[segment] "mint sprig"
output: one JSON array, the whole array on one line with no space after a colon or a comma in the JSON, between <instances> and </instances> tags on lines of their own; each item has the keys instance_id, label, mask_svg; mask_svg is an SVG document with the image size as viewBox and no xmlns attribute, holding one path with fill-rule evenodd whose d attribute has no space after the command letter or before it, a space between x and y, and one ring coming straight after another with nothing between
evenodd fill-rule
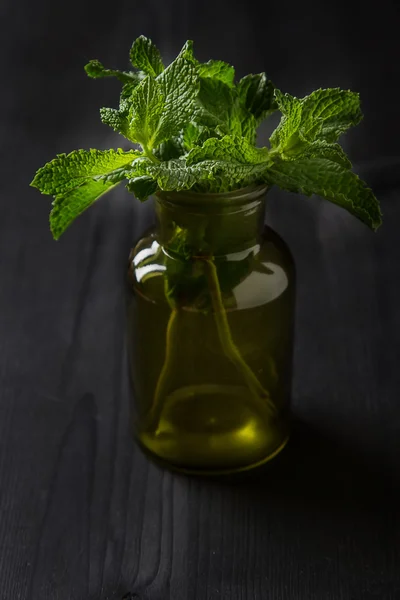
<instances>
[{"instance_id":1,"label":"mint sprig","mask_svg":"<svg viewBox=\"0 0 400 600\"><path fill-rule=\"evenodd\" d=\"M377 229L381 223L381 214L379 205L371 189L354 173L344 166L326 158L315 157L311 158L300 158L294 161L286 161L278 158L269 168L266 175L267 179L283 189L293 192L302 193L309 196L316 194L329 200L347 210L373 229Z\"/></svg>"},{"instance_id":2,"label":"mint sprig","mask_svg":"<svg viewBox=\"0 0 400 600\"><path fill-rule=\"evenodd\" d=\"M288 94L283 94L275 89L275 95L279 108L283 115L279 125L270 138L271 148L276 149L286 158L291 158L302 155L313 142L335 143L341 134L351 127L359 123L362 118L359 95L353 92L342 90L338 88L319 89L301 100Z\"/></svg>"},{"instance_id":3,"label":"mint sprig","mask_svg":"<svg viewBox=\"0 0 400 600\"><path fill-rule=\"evenodd\" d=\"M31 185L54 197L50 220L53 236L57 239L76 218L97 199L123 180L127 180L127 188L143 201L159 190L191 190L199 192L224 192L247 186L268 183L296 193L317 194L343 207L374 229L382 223L379 204L372 191L351 170L351 163L338 142L339 137L362 119L359 94L337 88L319 89L302 99L280 92L264 74L248 75L235 84L235 69L226 62L211 60L203 64L194 57L192 41L186 42L176 59L165 69L159 50L150 40L141 35L132 45L129 56L135 71L119 71L105 68L99 61L91 60L85 68L88 75L94 78L115 77L123 84L118 108L101 108L101 120L135 145L129 152L120 151L78 150L66 155L60 155L38 171ZM281 121L271 136L269 148L258 148L255 143L258 125L275 110L281 111Z\"/></svg>"},{"instance_id":4,"label":"mint sprig","mask_svg":"<svg viewBox=\"0 0 400 600\"><path fill-rule=\"evenodd\" d=\"M50 214L50 225L54 238L58 239L74 220L96 200L119 183L126 177L125 171L130 168L132 162L141 152L134 150L126 152L120 149L103 151L92 149L88 151L82 150L75 151L67 155L61 154L38 170L31 185L40 189L42 193L54 196L53 209Z\"/></svg>"}]
</instances>

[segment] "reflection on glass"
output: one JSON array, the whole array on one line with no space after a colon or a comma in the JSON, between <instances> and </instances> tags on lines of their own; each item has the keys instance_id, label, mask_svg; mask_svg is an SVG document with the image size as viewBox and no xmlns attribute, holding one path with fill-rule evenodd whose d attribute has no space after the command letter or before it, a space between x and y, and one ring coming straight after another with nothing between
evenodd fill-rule
<instances>
[{"instance_id":1,"label":"reflection on glass","mask_svg":"<svg viewBox=\"0 0 400 600\"><path fill-rule=\"evenodd\" d=\"M135 276L138 283L144 282L145 278L150 275L154 276L159 274L166 270L166 267L163 265L155 264L145 265L146 266L137 267L135 271Z\"/></svg>"}]
</instances>

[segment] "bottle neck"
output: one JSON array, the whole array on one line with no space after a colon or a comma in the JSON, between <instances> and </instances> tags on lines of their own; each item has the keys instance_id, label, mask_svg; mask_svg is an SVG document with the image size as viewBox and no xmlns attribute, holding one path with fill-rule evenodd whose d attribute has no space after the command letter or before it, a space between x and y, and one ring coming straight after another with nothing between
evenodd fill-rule
<instances>
[{"instance_id":1,"label":"bottle neck","mask_svg":"<svg viewBox=\"0 0 400 600\"><path fill-rule=\"evenodd\" d=\"M264 186L223 194L204 194L189 192L161 192L157 195L156 204L157 225L159 242L167 251L191 256L215 256L224 255L245 251L257 245L260 241L264 223L265 203L265 195L268 188Z\"/></svg>"}]
</instances>

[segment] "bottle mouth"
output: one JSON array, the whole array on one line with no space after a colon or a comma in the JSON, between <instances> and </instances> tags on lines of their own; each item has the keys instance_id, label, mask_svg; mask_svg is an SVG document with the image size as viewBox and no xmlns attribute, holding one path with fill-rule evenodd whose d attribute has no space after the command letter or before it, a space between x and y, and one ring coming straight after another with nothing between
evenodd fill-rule
<instances>
[{"instance_id":1,"label":"bottle mouth","mask_svg":"<svg viewBox=\"0 0 400 600\"><path fill-rule=\"evenodd\" d=\"M178 191L159 191L155 194L157 201L165 205L172 205L194 209L198 212L203 213L213 209L236 207L254 202L260 201L269 189L267 184L245 187L233 191L220 193L206 193L194 192L190 190Z\"/></svg>"}]
</instances>

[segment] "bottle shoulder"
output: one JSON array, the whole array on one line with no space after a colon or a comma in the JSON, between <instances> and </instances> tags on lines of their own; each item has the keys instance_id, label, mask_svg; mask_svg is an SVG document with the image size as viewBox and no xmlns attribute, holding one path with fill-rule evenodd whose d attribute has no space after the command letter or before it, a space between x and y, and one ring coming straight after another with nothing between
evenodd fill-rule
<instances>
[{"instance_id":1,"label":"bottle shoulder","mask_svg":"<svg viewBox=\"0 0 400 600\"><path fill-rule=\"evenodd\" d=\"M295 285L295 267L293 257L288 246L280 236L271 228L266 226L258 244L246 252L233 254L226 257L226 264L222 263L218 271L222 288L226 279L228 291L234 299L235 307L239 309L246 309L269 304L276 300L289 296L293 298Z\"/></svg>"},{"instance_id":2,"label":"bottle shoulder","mask_svg":"<svg viewBox=\"0 0 400 600\"><path fill-rule=\"evenodd\" d=\"M271 260L276 262L289 269L294 268L294 260L290 249L282 237L274 230L266 224L259 242L250 249L246 249L241 252L235 252L214 258L217 261L223 262L234 254L246 256L250 250L257 261ZM138 265L150 259L163 261L166 254L161 252L161 244L157 234L157 229L154 227L147 230L141 238L131 250L130 255L130 260L134 259L134 264ZM179 256L172 257L179 261Z\"/></svg>"},{"instance_id":3,"label":"bottle shoulder","mask_svg":"<svg viewBox=\"0 0 400 600\"><path fill-rule=\"evenodd\" d=\"M294 262L289 248L280 236L270 228L266 227L258 243L245 250L211 258L215 265L222 296L225 306L233 310L253 307L268 304L285 294L290 293L294 286L295 275ZM179 304L193 308L194 302L203 307L207 302L209 292L204 261L209 259L202 257L185 258L170 254L160 244L156 231L149 230L131 251L129 259L129 282L134 291L156 303L167 303L166 290L171 290Z\"/></svg>"},{"instance_id":4,"label":"bottle shoulder","mask_svg":"<svg viewBox=\"0 0 400 600\"><path fill-rule=\"evenodd\" d=\"M289 271L294 271L295 267L293 255L288 245L282 237L274 230L270 227L266 225L264 228L262 236L262 241L259 254L258 259L264 261L269 260L278 264Z\"/></svg>"}]
</instances>

